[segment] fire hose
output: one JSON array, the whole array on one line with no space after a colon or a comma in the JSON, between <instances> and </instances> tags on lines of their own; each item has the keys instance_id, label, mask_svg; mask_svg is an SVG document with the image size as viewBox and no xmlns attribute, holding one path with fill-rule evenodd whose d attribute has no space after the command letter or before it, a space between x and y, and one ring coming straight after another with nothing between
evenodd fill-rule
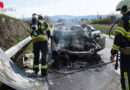
<instances>
[{"instance_id":1,"label":"fire hose","mask_svg":"<svg viewBox=\"0 0 130 90\"><path fill-rule=\"evenodd\" d=\"M109 38L111 39L115 39L111 37L111 32L116 23L118 23L120 21L118 20L114 23L113 24L110 28L109 31ZM118 60L119 62L118 56L119 58L119 53L117 51L116 58L115 68L117 71L118 65Z\"/></svg>"},{"instance_id":2,"label":"fire hose","mask_svg":"<svg viewBox=\"0 0 130 90\"><path fill-rule=\"evenodd\" d=\"M120 21L118 19L117 21L113 23L109 30L109 35L110 39L115 39L111 37L111 33L114 26L116 26L114 25Z\"/></svg>"}]
</instances>

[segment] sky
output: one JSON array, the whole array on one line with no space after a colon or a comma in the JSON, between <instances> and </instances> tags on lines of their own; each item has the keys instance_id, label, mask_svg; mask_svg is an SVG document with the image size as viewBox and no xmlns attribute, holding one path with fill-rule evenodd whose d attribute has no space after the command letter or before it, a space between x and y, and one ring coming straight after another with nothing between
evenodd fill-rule
<instances>
[{"instance_id":1,"label":"sky","mask_svg":"<svg viewBox=\"0 0 130 90\"><path fill-rule=\"evenodd\" d=\"M10 8L8 9L13 8L13 11L9 10L3 13L10 16L18 18L23 18L31 17L33 13L37 13L39 14L51 16L58 15L69 15L78 16L91 15L95 15L100 14L98 15L107 14L114 14L116 13L115 10L117 3L121 0L0 0L0 1L4 3L4 7L5 9ZM1 10L0 13L2 13Z\"/></svg>"}]
</instances>

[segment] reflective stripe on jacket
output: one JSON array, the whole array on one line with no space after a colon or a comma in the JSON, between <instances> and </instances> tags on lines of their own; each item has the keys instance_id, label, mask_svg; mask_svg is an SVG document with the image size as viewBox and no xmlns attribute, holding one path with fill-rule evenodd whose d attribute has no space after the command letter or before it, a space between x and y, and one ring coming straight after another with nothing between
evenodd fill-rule
<instances>
[{"instance_id":1,"label":"reflective stripe on jacket","mask_svg":"<svg viewBox=\"0 0 130 90\"><path fill-rule=\"evenodd\" d=\"M129 46L130 48L130 12L129 14L123 15L118 24L118 27L116 28L116 32L114 40L113 46L111 50L111 54L114 55L118 52L118 50L123 54L129 54L130 53L129 49L130 51Z\"/></svg>"},{"instance_id":2,"label":"reflective stripe on jacket","mask_svg":"<svg viewBox=\"0 0 130 90\"><path fill-rule=\"evenodd\" d=\"M42 69L47 69L48 67L47 63L46 65L42 65L41 68Z\"/></svg>"},{"instance_id":3,"label":"reflective stripe on jacket","mask_svg":"<svg viewBox=\"0 0 130 90\"><path fill-rule=\"evenodd\" d=\"M115 50L119 50L119 46L118 46L115 44L114 43L112 49Z\"/></svg>"},{"instance_id":4,"label":"reflective stripe on jacket","mask_svg":"<svg viewBox=\"0 0 130 90\"><path fill-rule=\"evenodd\" d=\"M32 36L32 39L40 38L44 38L42 39L48 40L48 39L47 35L40 34L37 36Z\"/></svg>"},{"instance_id":5,"label":"reflective stripe on jacket","mask_svg":"<svg viewBox=\"0 0 130 90\"><path fill-rule=\"evenodd\" d=\"M116 32L120 33L125 37L130 38L130 32L128 32L122 27L117 27L116 30Z\"/></svg>"},{"instance_id":6,"label":"reflective stripe on jacket","mask_svg":"<svg viewBox=\"0 0 130 90\"><path fill-rule=\"evenodd\" d=\"M50 29L47 23L43 20L44 21L40 21L42 22L38 25L38 31L35 32L39 35L36 36L32 35L32 40L35 44L35 42L48 40L47 31L51 30ZM42 32L45 31L45 34ZM39 34L39 32L40 32L40 33Z\"/></svg>"},{"instance_id":7,"label":"reflective stripe on jacket","mask_svg":"<svg viewBox=\"0 0 130 90\"><path fill-rule=\"evenodd\" d=\"M33 68L39 68L39 65L34 65Z\"/></svg>"}]
</instances>

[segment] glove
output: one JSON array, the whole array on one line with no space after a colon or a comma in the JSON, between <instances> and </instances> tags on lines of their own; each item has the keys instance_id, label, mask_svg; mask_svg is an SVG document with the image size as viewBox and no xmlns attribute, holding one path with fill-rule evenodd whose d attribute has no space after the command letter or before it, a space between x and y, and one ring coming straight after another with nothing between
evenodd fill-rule
<instances>
[{"instance_id":1,"label":"glove","mask_svg":"<svg viewBox=\"0 0 130 90\"><path fill-rule=\"evenodd\" d=\"M48 46L50 44L49 40L48 42Z\"/></svg>"},{"instance_id":2,"label":"glove","mask_svg":"<svg viewBox=\"0 0 130 90\"><path fill-rule=\"evenodd\" d=\"M115 55L111 55L110 59L112 63L114 60Z\"/></svg>"}]
</instances>

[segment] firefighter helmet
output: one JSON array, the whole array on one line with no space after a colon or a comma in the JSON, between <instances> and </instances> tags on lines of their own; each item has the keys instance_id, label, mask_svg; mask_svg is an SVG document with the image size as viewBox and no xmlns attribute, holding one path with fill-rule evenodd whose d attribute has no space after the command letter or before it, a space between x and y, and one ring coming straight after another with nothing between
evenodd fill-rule
<instances>
[{"instance_id":1,"label":"firefighter helmet","mask_svg":"<svg viewBox=\"0 0 130 90\"><path fill-rule=\"evenodd\" d=\"M40 15L39 14L38 19L43 20L44 20L44 16Z\"/></svg>"},{"instance_id":2,"label":"firefighter helmet","mask_svg":"<svg viewBox=\"0 0 130 90\"><path fill-rule=\"evenodd\" d=\"M38 21L39 23L43 23L44 21L44 16L40 15L38 17Z\"/></svg>"},{"instance_id":3,"label":"firefighter helmet","mask_svg":"<svg viewBox=\"0 0 130 90\"><path fill-rule=\"evenodd\" d=\"M38 19L38 15L34 13L32 14L32 18L39 20Z\"/></svg>"},{"instance_id":4,"label":"firefighter helmet","mask_svg":"<svg viewBox=\"0 0 130 90\"><path fill-rule=\"evenodd\" d=\"M130 0L123 0L119 2L116 7L116 11L123 11L124 13L128 13L130 10Z\"/></svg>"}]
</instances>

